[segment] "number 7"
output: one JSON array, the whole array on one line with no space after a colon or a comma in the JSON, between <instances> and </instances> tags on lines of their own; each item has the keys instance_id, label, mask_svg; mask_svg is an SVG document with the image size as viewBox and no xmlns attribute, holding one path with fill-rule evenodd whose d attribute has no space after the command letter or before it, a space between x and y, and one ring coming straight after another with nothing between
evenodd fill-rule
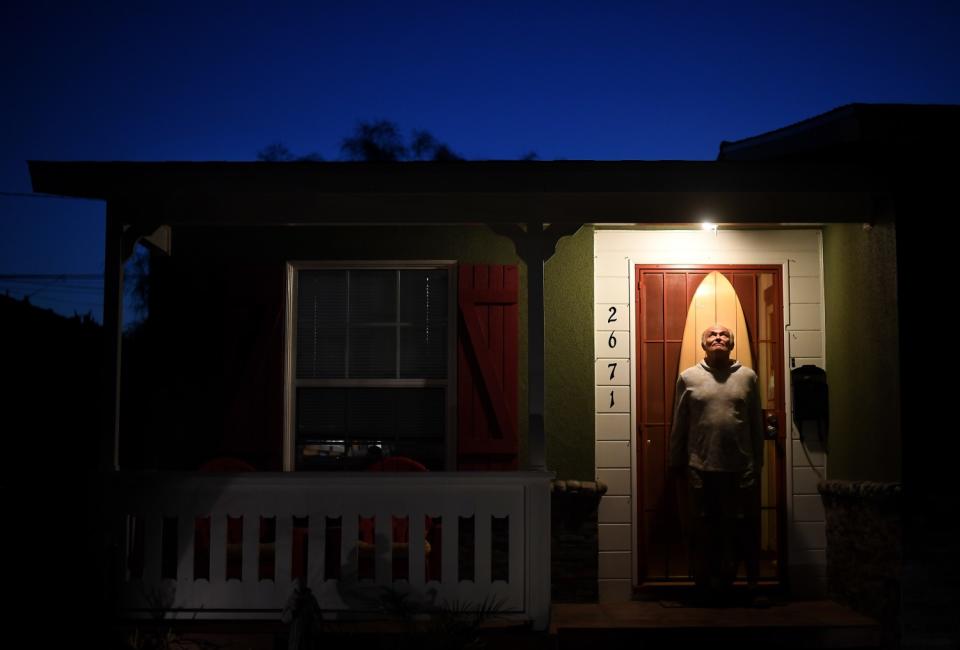
<instances>
[{"instance_id":1,"label":"number 7","mask_svg":"<svg viewBox=\"0 0 960 650\"><path fill-rule=\"evenodd\" d=\"M607 367L611 369L609 379L612 380L614 379L615 371L616 371L617 363L609 363L608 362Z\"/></svg>"}]
</instances>

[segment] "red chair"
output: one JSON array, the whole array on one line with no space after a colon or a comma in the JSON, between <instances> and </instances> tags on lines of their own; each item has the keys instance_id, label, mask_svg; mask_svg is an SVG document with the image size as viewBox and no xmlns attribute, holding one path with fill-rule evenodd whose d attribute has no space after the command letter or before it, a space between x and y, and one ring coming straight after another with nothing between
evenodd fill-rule
<instances>
[{"instance_id":1,"label":"red chair","mask_svg":"<svg viewBox=\"0 0 960 650\"><path fill-rule=\"evenodd\" d=\"M227 473L256 471L255 467L249 463L239 458L233 457L218 457L207 461L199 466L198 470L202 472L218 472Z\"/></svg>"},{"instance_id":2,"label":"red chair","mask_svg":"<svg viewBox=\"0 0 960 650\"><path fill-rule=\"evenodd\" d=\"M227 579L234 578L240 579L242 568L242 519L230 517L227 522L227 550L226 575ZM195 574L209 576L209 558L211 534L210 528L211 522L209 516L195 520ZM208 460L199 466L198 471L208 473L238 473L253 472L257 469L248 462L236 457L221 456ZM262 574L266 567L261 567Z\"/></svg>"},{"instance_id":3,"label":"red chair","mask_svg":"<svg viewBox=\"0 0 960 650\"><path fill-rule=\"evenodd\" d=\"M405 576L408 566L407 558L409 550L409 518L399 518L391 521L394 577ZM361 518L359 523L360 573L372 572L373 553L375 549L375 527L373 519ZM389 456L371 464L366 471L375 472L425 472L429 470L421 463L405 456ZM425 554L429 557L431 549L429 540L432 524L430 517L425 517L424 537L425 545Z\"/></svg>"}]
</instances>

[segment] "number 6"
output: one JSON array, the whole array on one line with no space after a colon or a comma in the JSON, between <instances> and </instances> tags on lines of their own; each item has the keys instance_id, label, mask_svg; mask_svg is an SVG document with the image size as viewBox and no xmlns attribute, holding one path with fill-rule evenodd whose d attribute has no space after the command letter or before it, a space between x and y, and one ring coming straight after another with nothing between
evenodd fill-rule
<instances>
[{"instance_id":1,"label":"number 6","mask_svg":"<svg viewBox=\"0 0 960 650\"><path fill-rule=\"evenodd\" d=\"M615 348L617 344L617 340L614 335L614 331L613 333L612 331L608 339L608 346L611 348Z\"/></svg>"}]
</instances>

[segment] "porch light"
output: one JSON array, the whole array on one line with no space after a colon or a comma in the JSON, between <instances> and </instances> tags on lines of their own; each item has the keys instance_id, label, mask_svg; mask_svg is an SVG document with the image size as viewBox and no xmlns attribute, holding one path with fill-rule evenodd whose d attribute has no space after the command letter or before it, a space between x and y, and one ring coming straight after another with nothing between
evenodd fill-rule
<instances>
[{"instance_id":1,"label":"porch light","mask_svg":"<svg viewBox=\"0 0 960 650\"><path fill-rule=\"evenodd\" d=\"M718 229L718 225L715 223L705 221L701 223L701 228L705 231L712 231L716 236Z\"/></svg>"}]
</instances>

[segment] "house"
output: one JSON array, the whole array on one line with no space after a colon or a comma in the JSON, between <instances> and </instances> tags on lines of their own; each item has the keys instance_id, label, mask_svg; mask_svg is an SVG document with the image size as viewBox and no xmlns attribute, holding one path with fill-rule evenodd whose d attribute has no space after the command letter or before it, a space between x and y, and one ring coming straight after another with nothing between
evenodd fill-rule
<instances>
[{"instance_id":1,"label":"house","mask_svg":"<svg viewBox=\"0 0 960 650\"><path fill-rule=\"evenodd\" d=\"M826 516L817 484L824 477L895 484L901 480L901 329L905 277L903 240L931 178L902 163L912 152L928 150L931 134L956 136L958 107L849 105L781 130L722 145L718 161L504 161L425 163L30 162L34 191L107 201L105 321L109 335L108 367L120 368L122 264L140 240L154 249L150 312L155 390L139 412L121 427L118 372L106 390L102 464L114 480L115 568L121 609L131 615L161 610L178 617L276 618L296 577L303 577L330 611L371 610L382 587L412 592L416 598L479 603L493 596L541 629L547 624L551 595L551 480L605 484L595 517L596 571L586 570L600 600L625 600L651 585L683 583L689 571L664 467L673 388L687 329L728 319L761 379L768 435L763 485L763 581L800 597L823 595L827 588ZM829 438L792 421L791 370L807 365L825 368L830 392ZM372 454L403 457L427 472L371 472Z\"/></svg>"}]
</instances>

